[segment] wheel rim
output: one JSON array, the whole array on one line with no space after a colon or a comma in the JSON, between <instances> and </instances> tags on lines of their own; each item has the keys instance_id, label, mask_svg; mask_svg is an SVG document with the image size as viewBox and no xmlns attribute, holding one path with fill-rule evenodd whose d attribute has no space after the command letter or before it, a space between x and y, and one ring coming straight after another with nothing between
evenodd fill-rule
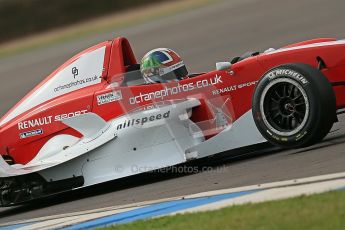
<instances>
[{"instance_id":1,"label":"wheel rim","mask_svg":"<svg viewBox=\"0 0 345 230\"><path fill-rule=\"evenodd\" d=\"M260 99L260 105L261 113L264 115L263 118L265 125L272 131L279 135L284 136L290 136L295 134L299 132L304 126L306 122L309 115L309 101L305 91L299 84L292 80L287 78L279 78L281 79L276 79L269 83L265 89Z\"/></svg>"}]
</instances>

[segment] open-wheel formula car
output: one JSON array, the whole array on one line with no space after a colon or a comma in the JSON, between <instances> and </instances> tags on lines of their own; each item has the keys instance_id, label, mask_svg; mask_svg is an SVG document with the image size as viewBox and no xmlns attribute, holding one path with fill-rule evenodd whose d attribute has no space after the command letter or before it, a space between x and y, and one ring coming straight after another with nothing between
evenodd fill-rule
<instances>
[{"instance_id":1,"label":"open-wheel formula car","mask_svg":"<svg viewBox=\"0 0 345 230\"><path fill-rule=\"evenodd\" d=\"M98 44L74 56L45 79L10 110L0 121L0 205L5 206L12 205L63 191L76 189L152 170L171 166L226 151L259 144L267 141L284 148L297 148L314 144L326 136L345 104L345 40L340 40L325 38L305 41L278 49L270 49L262 53L250 52L229 62L216 63L217 69L210 72L190 75L186 78L165 83L156 83L146 84L129 43L124 37L115 39Z\"/></svg>"}]
</instances>

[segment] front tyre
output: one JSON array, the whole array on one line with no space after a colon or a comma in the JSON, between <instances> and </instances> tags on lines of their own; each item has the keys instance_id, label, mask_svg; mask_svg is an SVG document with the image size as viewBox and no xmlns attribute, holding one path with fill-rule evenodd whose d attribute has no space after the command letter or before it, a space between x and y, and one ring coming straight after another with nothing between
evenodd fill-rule
<instances>
[{"instance_id":1,"label":"front tyre","mask_svg":"<svg viewBox=\"0 0 345 230\"><path fill-rule=\"evenodd\" d=\"M323 139L330 130L335 120L336 114L336 101L332 86L324 75L318 70L309 65L293 63L293 64L282 65L270 70L260 79L254 92L252 110L255 123L261 134L271 143L286 148L293 148L309 146Z\"/></svg>"}]
</instances>

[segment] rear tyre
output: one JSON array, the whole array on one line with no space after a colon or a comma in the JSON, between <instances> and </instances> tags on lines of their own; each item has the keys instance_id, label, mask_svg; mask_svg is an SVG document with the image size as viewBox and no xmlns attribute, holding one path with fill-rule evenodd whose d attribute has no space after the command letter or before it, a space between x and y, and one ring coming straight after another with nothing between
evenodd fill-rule
<instances>
[{"instance_id":1,"label":"rear tyre","mask_svg":"<svg viewBox=\"0 0 345 230\"><path fill-rule=\"evenodd\" d=\"M320 141L328 134L336 118L336 101L332 86L324 75L318 70L309 65L293 63L276 67L267 72L258 83L253 96L253 101L252 110L255 123L261 134L272 144L287 148L295 148L308 146Z\"/></svg>"}]
</instances>

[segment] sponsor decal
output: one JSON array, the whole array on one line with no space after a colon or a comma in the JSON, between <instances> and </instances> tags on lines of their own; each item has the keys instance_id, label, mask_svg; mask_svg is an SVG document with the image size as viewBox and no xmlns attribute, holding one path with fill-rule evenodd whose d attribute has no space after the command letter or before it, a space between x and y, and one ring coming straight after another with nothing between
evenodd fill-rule
<instances>
[{"instance_id":1,"label":"sponsor decal","mask_svg":"<svg viewBox=\"0 0 345 230\"><path fill-rule=\"evenodd\" d=\"M227 87L215 90L212 91L212 94L215 95L216 95L229 92L239 90L237 89L241 89L252 86L257 84L258 81L253 81L251 82L241 83L241 84L229 86Z\"/></svg>"},{"instance_id":2,"label":"sponsor decal","mask_svg":"<svg viewBox=\"0 0 345 230\"><path fill-rule=\"evenodd\" d=\"M152 122L163 119L166 119L170 117L170 111L167 111L167 112L149 116L145 116L140 118L128 119L124 121L124 122L117 125L117 130L119 130L130 127L135 126L142 126L147 123Z\"/></svg>"},{"instance_id":3,"label":"sponsor decal","mask_svg":"<svg viewBox=\"0 0 345 230\"><path fill-rule=\"evenodd\" d=\"M162 100L166 97L173 95L198 89L204 88L223 83L221 75L216 75L215 77L207 79L200 80L196 82L192 82L187 84L179 84L179 82L176 86L170 87L165 87L164 89L148 93L141 93L138 95L129 98L130 105L131 104L136 104L148 101L153 100L159 99Z\"/></svg>"},{"instance_id":4,"label":"sponsor decal","mask_svg":"<svg viewBox=\"0 0 345 230\"><path fill-rule=\"evenodd\" d=\"M97 104L100 105L106 104L112 102L117 101L122 99L122 92L120 91L113 91L108 93L102 94L97 96Z\"/></svg>"},{"instance_id":5,"label":"sponsor decal","mask_svg":"<svg viewBox=\"0 0 345 230\"><path fill-rule=\"evenodd\" d=\"M54 92L58 92L62 90L71 88L75 87L88 83L97 81L101 77L99 77L95 75L92 77L87 77L87 78L75 81L72 81L68 83L63 85L59 85L58 87L54 88Z\"/></svg>"},{"instance_id":6,"label":"sponsor decal","mask_svg":"<svg viewBox=\"0 0 345 230\"><path fill-rule=\"evenodd\" d=\"M40 126L51 124L52 122L61 121L65 119L77 116L84 114L88 112L87 110L82 110L80 111L72 112L53 116L49 116L38 118L36 119L23 121L18 123L18 130L21 130L30 128L34 128Z\"/></svg>"},{"instance_id":7,"label":"sponsor decal","mask_svg":"<svg viewBox=\"0 0 345 230\"><path fill-rule=\"evenodd\" d=\"M78 71L77 67L73 67L72 69L72 73L75 80L75 77L79 74Z\"/></svg>"},{"instance_id":8,"label":"sponsor decal","mask_svg":"<svg viewBox=\"0 0 345 230\"><path fill-rule=\"evenodd\" d=\"M271 80L277 77L282 76L289 76L293 78L294 78L299 81L303 84L305 84L309 83L302 75L297 72L294 71L289 69L277 69L272 71L267 74L268 78Z\"/></svg>"},{"instance_id":9,"label":"sponsor decal","mask_svg":"<svg viewBox=\"0 0 345 230\"><path fill-rule=\"evenodd\" d=\"M41 135L43 134L43 130L41 129L36 129L38 130L34 130L26 132L20 133L20 138L22 139L34 136Z\"/></svg>"},{"instance_id":10,"label":"sponsor decal","mask_svg":"<svg viewBox=\"0 0 345 230\"><path fill-rule=\"evenodd\" d=\"M105 46L98 49L88 53L84 54L77 60L72 64L59 72L53 77L54 81L49 83L53 86L49 89L53 91L53 93L60 95L77 89L96 84L101 82L101 79L104 66L103 65L105 50ZM70 78L73 76L73 79Z\"/></svg>"},{"instance_id":11,"label":"sponsor decal","mask_svg":"<svg viewBox=\"0 0 345 230\"><path fill-rule=\"evenodd\" d=\"M102 70L104 66L104 58L106 47L105 45L94 50L88 51L79 56L76 56L76 60L67 66L63 65L56 70L47 78L45 83L38 88L24 100L19 104L5 117L0 122L1 126L17 116L29 110L34 107L57 97L88 86L95 85L102 82ZM73 80L72 67L78 68L78 76Z\"/></svg>"}]
</instances>

